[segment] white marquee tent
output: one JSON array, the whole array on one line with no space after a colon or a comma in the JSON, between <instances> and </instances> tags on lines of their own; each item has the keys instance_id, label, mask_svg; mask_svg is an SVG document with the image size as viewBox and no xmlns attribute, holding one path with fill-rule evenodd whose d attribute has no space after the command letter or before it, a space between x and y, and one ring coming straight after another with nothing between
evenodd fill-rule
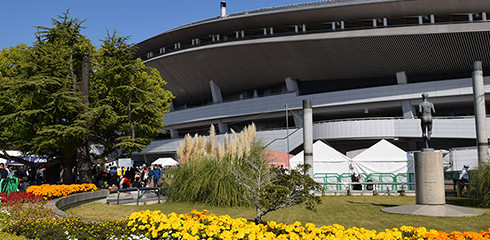
<instances>
[{"instance_id":1,"label":"white marquee tent","mask_svg":"<svg viewBox=\"0 0 490 240\"><path fill-rule=\"evenodd\" d=\"M165 158L159 158L150 164L153 166L153 165L170 166L174 166L178 165L178 162L172 158L169 157Z\"/></svg>"},{"instance_id":2,"label":"white marquee tent","mask_svg":"<svg viewBox=\"0 0 490 240\"><path fill-rule=\"evenodd\" d=\"M364 151L352 159L355 171L358 173L363 173L367 174L374 173L391 173L395 174L402 173L414 173L414 163L412 155L383 139L374 145Z\"/></svg>"},{"instance_id":3,"label":"white marquee tent","mask_svg":"<svg viewBox=\"0 0 490 240\"><path fill-rule=\"evenodd\" d=\"M352 172L349 169L350 160L348 157L321 141L318 141L313 144L313 167L314 173L335 173L339 174ZM296 168L300 164L304 164L304 150L290 159L290 165L292 169Z\"/></svg>"}]
</instances>

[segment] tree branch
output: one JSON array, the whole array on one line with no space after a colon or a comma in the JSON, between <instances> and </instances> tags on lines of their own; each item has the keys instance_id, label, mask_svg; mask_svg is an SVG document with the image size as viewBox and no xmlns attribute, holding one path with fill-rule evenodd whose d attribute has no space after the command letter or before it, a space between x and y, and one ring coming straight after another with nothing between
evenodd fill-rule
<instances>
[{"instance_id":1,"label":"tree branch","mask_svg":"<svg viewBox=\"0 0 490 240\"><path fill-rule=\"evenodd\" d=\"M45 168L61 164L61 161L59 160L55 160L49 161L45 163L35 163L22 159L24 158L14 156L10 156L4 149L2 149L2 153L0 153L0 158L3 158L8 160L17 162L21 163L30 167L37 168Z\"/></svg>"}]
</instances>

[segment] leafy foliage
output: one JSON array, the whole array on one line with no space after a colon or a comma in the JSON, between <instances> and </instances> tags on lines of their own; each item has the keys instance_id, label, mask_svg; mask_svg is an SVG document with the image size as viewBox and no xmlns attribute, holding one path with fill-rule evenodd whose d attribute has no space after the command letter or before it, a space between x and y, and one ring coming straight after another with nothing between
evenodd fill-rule
<instances>
[{"instance_id":1,"label":"leafy foliage","mask_svg":"<svg viewBox=\"0 0 490 240\"><path fill-rule=\"evenodd\" d=\"M194 159L185 163L174 169L170 169L168 175L173 176L170 180L170 187L168 193L168 202L201 202L216 206L235 206L246 205L241 200L242 188L237 184L231 180L233 176L229 170L232 164L228 161L218 161L212 156L202 156L198 159Z\"/></svg>"},{"instance_id":2,"label":"leafy foliage","mask_svg":"<svg viewBox=\"0 0 490 240\"><path fill-rule=\"evenodd\" d=\"M225 136L224 144L214 142L214 128L211 126L209 139L197 135L192 139L188 134L177 150L181 164L177 169L171 169L168 175L173 176L169 181L168 201L181 202L200 202L218 206L237 206L250 205L256 207L256 222L260 223L264 215L270 212L300 204L305 203L307 209L314 210L314 206L320 202L320 198L314 195L314 191L319 189L320 185L308 176L308 165L302 166L297 170L292 170L290 174L280 174L269 162L269 157L263 146L255 138L255 126L251 125L239 133L233 132L231 137Z\"/></svg>"},{"instance_id":3,"label":"leafy foliage","mask_svg":"<svg viewBox=\"0 0 490 240\"><path fill-rule=\"evenodd\" d=\"M163 115L168 112L173 95L165 89L166 82L162 80L157 70L145 67L142 61L133 57L134 45L128 43L129 37L117 36L115 32L107 35L100 48L96 49L82 33L84 20L70 18L68 11L52 20L53 27L37 26L36 40L32 48L21 45L14 48L3 49L0 53L0 150L16 148L23 152L48 158L48 165L61 164L65 169L65 173L70 173L73 166L78 165L78 170L88 174L93 163L99 163L108 159L144 149L157 134L161 133L164 126ZM89 76L89 85L88 94L82 91L81 81L84 76ZM90 154L90 146L98 146L104 150L100 155ZM8 156L2 151L0 156L29 164L21 159ZM87 182L91 179L82 173L81 182ZM87 72L82 73L84 62L90 65ZM68 175L63 181L68 184L72 178Z\"/></svg>"},{"instance_id":4,"label":"leafy foliage","mask_svg":"<svg viewBox=\"0 0 490 240\"><path fill-rule=\"evenodd\" d=\"M470 180L473 187L475 191L475 195L479 203L480 207L489 208L490 208L490 164L486 163L480 165L476 171L472 172Z\"/></svg>"}]
</instances>

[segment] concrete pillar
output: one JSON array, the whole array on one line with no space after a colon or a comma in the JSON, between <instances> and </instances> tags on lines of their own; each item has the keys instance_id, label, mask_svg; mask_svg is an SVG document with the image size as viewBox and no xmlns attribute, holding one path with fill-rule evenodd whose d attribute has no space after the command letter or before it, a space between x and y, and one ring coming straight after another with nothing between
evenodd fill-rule
<instances>
[{"instance_id":1,"label":"concrete pillar","mask_svg":"<svg viewBox=\"0 0 490 240\"><path fill-rule=\"evenodd\" d=\"M383 26L386 27L387 27L388 23L387 22L387 18L383 18Z\"/></svg>"},{"instance_id":2,"label":"concrete pillar","mask_svg":"<svg viewBox=\"0 0 490 240\"><path fill-rule=\"evenodd\" d=\"M416 152L414 157L416 188L416 204L431 205L444 205L445 203L444 175L442 155L442 152L428 151L421 152Z\"/></svg>"},{"instance_id":3,"label":"concrete pillar","mask_svg":"<svg viewBox=\"0 0 490 240\"><path fill-rule=\"evenodd\" d=\"M313 121L312 108L312 104L310 99L303 100L304 125L303 130L304 152L304 164L309 164L311 167L308 173L313 179L313 172L314 174L313 165Z\"/></svg>"},{"instance_id":4,"label":"concrete pillar","mask_svg":"<svg viewBox=\"0 0 490 240\"><path fill-rule=\"evenodd\" d=\"M335 30L336 28L336 22L332 22L331 24L332 30Z\"/></svg>"},{"instance_id":5,"label":"concrete pillar","mask_svg":"<svg viewBox=\"0 0 490 240\"><path fill-rule=\"evenodd\" d=\"M219 134L224 134L229 132L229 128L228 125L223 123L224 122L219 121L218 124L218 128Z\"/></svg>"},{"instance_id":6,"label":"concrete pillar","mask_svg":"<svg viewBox=\"0 0 490 240\"><path fill-rule=\"evenodd\" d=\"M470 13L468 15L468 20L469 22L473 22L473 15L474 14Z\"/></svg>"},{"instance_id":7,"label":"concrete pillar","mask_svg":"<svg viewBox=\"0 0 490 240\"><path fill-rule=\"evenodd\" d=\"M296 80L294 80L289 77L288 76L285 80L287 92L293 92L298 90L298 85Z\"/></svg>"},{"instance_id":8,"label":"concrete pillar","mask_svg":"<svg viewBox=\"0 0 490 240\"><path fill-rule=\"evenodd\" d=\"M412 119L416 116L414 107L411 105L409 100L405 100L401 101L402 110L404 118L408 119ZM407 84L407 76L405 72L403 71L401 72L397 72L396 75L398 85Z\"/></svg>"},{"instance_id":9,"label":"concrete pillar","mask_svg":"<svg viewBox=\"0 0 490 240\"><path fill-rule=\"evenodd\" d=\"M168 131L170 131L171 138L179 138L178 130L172 128Z\"/></svg>"},{"instance_id":10,"label":"concrete pillar","mask_svg":"<svg viewBox=\"0 0 490 240\"><path fill-rule=\"evenodd\" d=\"M299 32L299 28L298 25L296 25L294 27L295 29L295 33L298 33Z\"/></svg>"},{"instance_id":11,"label":"concrete pillar","mask_svg":"<svg viewBox=\"0 0 490 240\"><path fill-rule=\"evenodd\" d=\"M399 72L396 73L397 82L399 85L402 84L407 84L407 76L405 72L403 71Z\"/></svg>"},{"instance_id":12,"label":"concrete pillar","mask_svg":"<svg viewBox=\"0 0 490 240\"><path fill-rule=\"evenodd\" d=\"M345 26L344 21L341 21L340 23L340 27L343 31L345 28Z\"/></svg>"},{"instance_id":13,"label":"concrete pillar","mask_svg":"<svg viewBox=\"0 0 490 240\"><path fill-rule=\"evenodd\" d=\"M472 76L474 99L474 105L475 119L476 133L478 149L478 161L479 165L486 162L489 162L488 155L488 143L486 121L485 98L485 91L483 78L482 65L481 61L474 61L473 64L473 71Z\"/></svg>"},{"instance_id":14,"label":"concrete pillar","mask_svg":"<svg viewBox=\"0 0 490 240\"><path fill-rule=\"evenodd\" d=\"M292 110L294 111L289 111L293 113L294 126L299 128L304 126L303 122L304 116L303 111L296 111Z\"/></svg>"},{"instance_id":15,"label":"concrete pillar","mask_svg":"<svg viewBox=\"0 0 490 240\"><path fill-rule=\"evenodd\" d=\"M306 24L302 24L302 32L306 32Z\"/></svg>"},{"instance_id":16,"label":"concrete pillar","mask_svg":"<svg viewBox=\"0 0 490 240\"><path fill-rule=\"evenodd\" d=\"M212 80L209 82L212 96L213 100L213 103L219 103L223 102L223 99L221 91L218 85L213 82L215 81Z\"/></svg>"},{"instance_id":17,"label":"concrete pillar","mask_svg":"<svg viewBox=\"0 0 490 240\"><path fill-rule=\"evenodd\" d=\"M430 22L431 24L435 24L435 16L434 15L430 15Z\"/></svg>"},{"instance_id":18,"label":"concrete pillar","mask_svg":"<svg viewBox=\"0 0 490 240\"><path fill-rule=\"evenodd\" d=\"M418 16L418 21L421 26L423 23L423 17L422 16Z\"/></svg>"},{"instance_id":19,"label":"concrete pillar","mask_svg":"<svg viewBox=\"0 0 490 240\"><path fill-rule=\"evenodd\" d=\"M375 29L377 26L377 19L372 19L372 24Z\"/></svg>"},{"instance_id":20,"label":"concrete pillar","mask_svg":"<svg viewBox=\"0 0 490 240\"><path fill-rule=\"evenodd\" d=\"M482 21L487 21L487 16L486 12L482 12L481 14L482 18Z\"/></svg>"}]
</instances>

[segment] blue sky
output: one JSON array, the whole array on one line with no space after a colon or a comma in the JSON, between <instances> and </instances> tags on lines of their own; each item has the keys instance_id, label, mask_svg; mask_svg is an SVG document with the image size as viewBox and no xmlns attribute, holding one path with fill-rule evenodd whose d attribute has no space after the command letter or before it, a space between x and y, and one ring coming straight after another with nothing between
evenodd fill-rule
<instances>
[{"instance_id":1,"label":"blue sky","mask_svg":"<svg viewBox=\"0 0 490 240\"><path fill-rule=\"evenodd\" d=\"M31 46L34 41L35 26L46 26L51 27L51 18L55 18L69 8L71 18L86 19L85 28L82 33L92 40L96 47L100 45L100 40L106 36L107 29L111 32L115 29L121 36L131 35L131 42L136 43L163 32L179 26L219 15L220 0L131 0L48 0L44 1L34 0L7 0L1 2L0 27L0 49L23 43ZM227 0L227 13L231 13L267 7L279 6L297 3L309 2L310 1L292 0Z\"/></svg>"}]
</instances>

